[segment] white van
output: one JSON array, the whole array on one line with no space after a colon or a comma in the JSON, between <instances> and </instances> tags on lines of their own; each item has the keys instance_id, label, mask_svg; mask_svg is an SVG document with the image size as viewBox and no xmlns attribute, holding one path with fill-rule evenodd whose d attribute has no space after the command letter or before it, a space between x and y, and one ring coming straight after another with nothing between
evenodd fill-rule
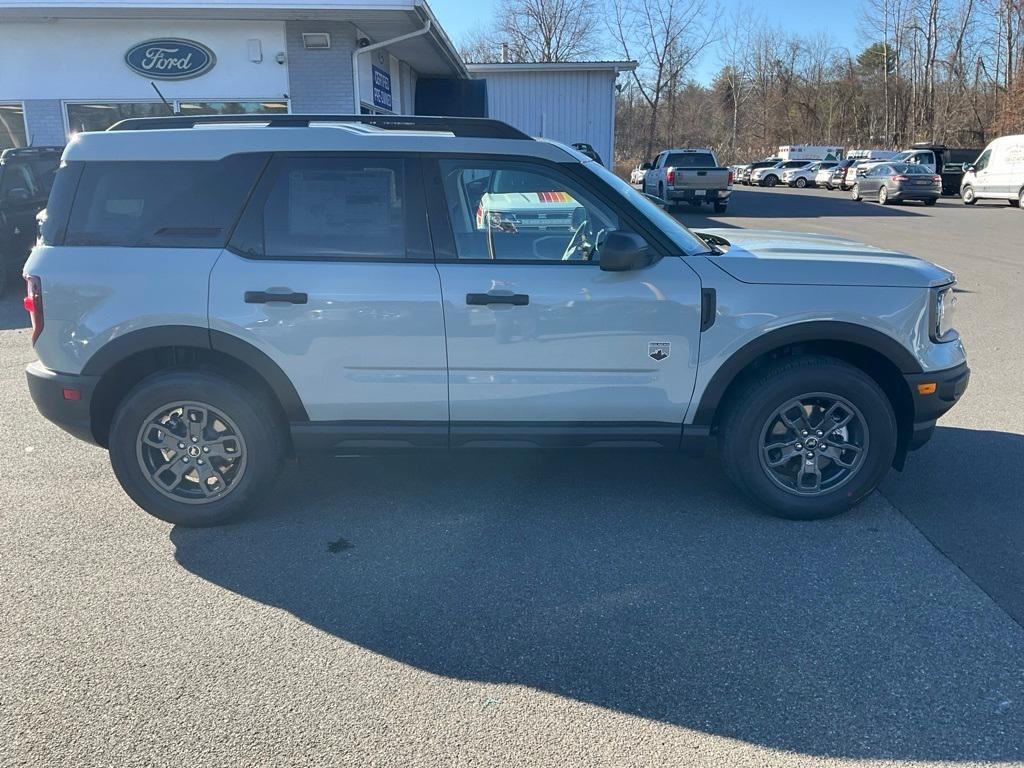
<instances>
[{"instance_id":1,"label":"white van","mask_svg":"<svg viewBox=\"0 0 1024 768\"><path fill-rule=\"evenodd\" d=\"M846 157L849 159L871 161L884 161L893 159L898 153L892 150L872 149L855 149L847 152Z\"/></svg>"},{"instance_id":2,"label":"white van","mask_svg":"<svg viewBox=\"0 0 1024 768\"><path fill-rule=\"evenodd\" d=\"M1012 206L1020 206L1024 200L1024 135L1015 135L998 138L991 142L974 162L965 165L965 172L960 189L962 201L968 205L974 204L978 199L994 199L1007 200Z\"/></svg>"},{"instance_id":3,"label":"white van","mask_svg":"<svg viewBox=\"0 0 1024 768\"><path fill-rule=\"evenodd\" d=\"M839 160L843 158L844 148L835 146L797 145L784 145L779 147L778 156L781 160L804 160L808 161L829 160Z\"/></svg>"}]
</instances>

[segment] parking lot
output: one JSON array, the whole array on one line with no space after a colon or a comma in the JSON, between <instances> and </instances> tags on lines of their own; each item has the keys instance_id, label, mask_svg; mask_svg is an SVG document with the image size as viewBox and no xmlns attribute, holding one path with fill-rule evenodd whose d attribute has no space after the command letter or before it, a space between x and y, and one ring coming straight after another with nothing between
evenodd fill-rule
<instances>
[{"instance_id":1,"label":"parking lot","mask_svg":"<svg viewBox=\"0 0 1024 768\"><path fill-rule=\"evenodd\" d=\"M1021 352L1024 211L945 198L934 207L856 203L840 191L737 188L727 215L680 214L689 226L755 227L839 234L917 254L956 270L961 284L959 325L974 369L971 387L928 444L857 510L829 521L796 524L766 516L736 495L711 456L506 454L316 460L291 468L255 518L208 531L170 527L140 512L119 489L103 451L76 441L41 419L28 397L22 368L34 358L18 301L8 296L0 311L0 765L729 765L967 765L1024 763L1024 356Z\"/></svg>"}]
</instances>

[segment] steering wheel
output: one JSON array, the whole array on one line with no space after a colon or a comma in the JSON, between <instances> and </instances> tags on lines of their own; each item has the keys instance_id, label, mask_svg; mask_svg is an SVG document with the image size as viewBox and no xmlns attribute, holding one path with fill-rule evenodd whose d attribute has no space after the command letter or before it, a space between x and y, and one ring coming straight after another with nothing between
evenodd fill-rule
<instances>
[{"instance_id":1,"label":"steering wheel","mask_svg":"<svg viewBox=\"0 0 1024 768\"><path fill-rule=\"evenodd\" d=\"M581 249L586 242L586 230L590 221L585 219L575 230L562 255L561 260L566 261L571 260Z\"/></svg>"}]
</instances>

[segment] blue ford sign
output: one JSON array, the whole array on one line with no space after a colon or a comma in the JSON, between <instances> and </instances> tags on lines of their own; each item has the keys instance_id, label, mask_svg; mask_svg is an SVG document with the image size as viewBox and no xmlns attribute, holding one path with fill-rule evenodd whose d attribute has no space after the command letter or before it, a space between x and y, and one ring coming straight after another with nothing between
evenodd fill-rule
<instances>
[{"instance_id":1,"label":"blue ford sign","mask_svg":"<svg viewBox=\"0 0 1024 768\"><path fill-rule=\"evenodd\" d=\"M162 38L142 42L129 49L125 55L125 62L133 71L145 77L163 80L180 80L197 77L209 71L215 64L216 58L212 50L199 42L174 38Z\"/></svg>"}]
</instances>

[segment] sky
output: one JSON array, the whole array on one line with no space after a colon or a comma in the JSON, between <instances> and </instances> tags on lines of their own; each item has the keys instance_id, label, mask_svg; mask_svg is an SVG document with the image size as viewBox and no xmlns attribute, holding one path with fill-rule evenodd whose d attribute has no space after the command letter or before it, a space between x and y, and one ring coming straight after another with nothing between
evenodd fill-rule
<instances>
[{"instance_id":1,"label":"sky","mask_svg":"<svg viewBox=\"0 0 1024 768\"><path fill-rule=\"evenodd\" d=\"M811 40L824 35L837 46L856 51L862 47L860 3L854 0L732 0L720 0L724 19L732 16L738 7L756 8L758 13L773 23L791 32L796 31L806 32L806 37ZM454 44L458 45L466 33L480 27L487 28L499 0L426 0ZM694 79L706 84L710 82L720 65L714 50L708 49L694 71ZM607 48L598 58L616 59L620 56L613 43L609 40Z\"/></svg>"}]
</instances>

